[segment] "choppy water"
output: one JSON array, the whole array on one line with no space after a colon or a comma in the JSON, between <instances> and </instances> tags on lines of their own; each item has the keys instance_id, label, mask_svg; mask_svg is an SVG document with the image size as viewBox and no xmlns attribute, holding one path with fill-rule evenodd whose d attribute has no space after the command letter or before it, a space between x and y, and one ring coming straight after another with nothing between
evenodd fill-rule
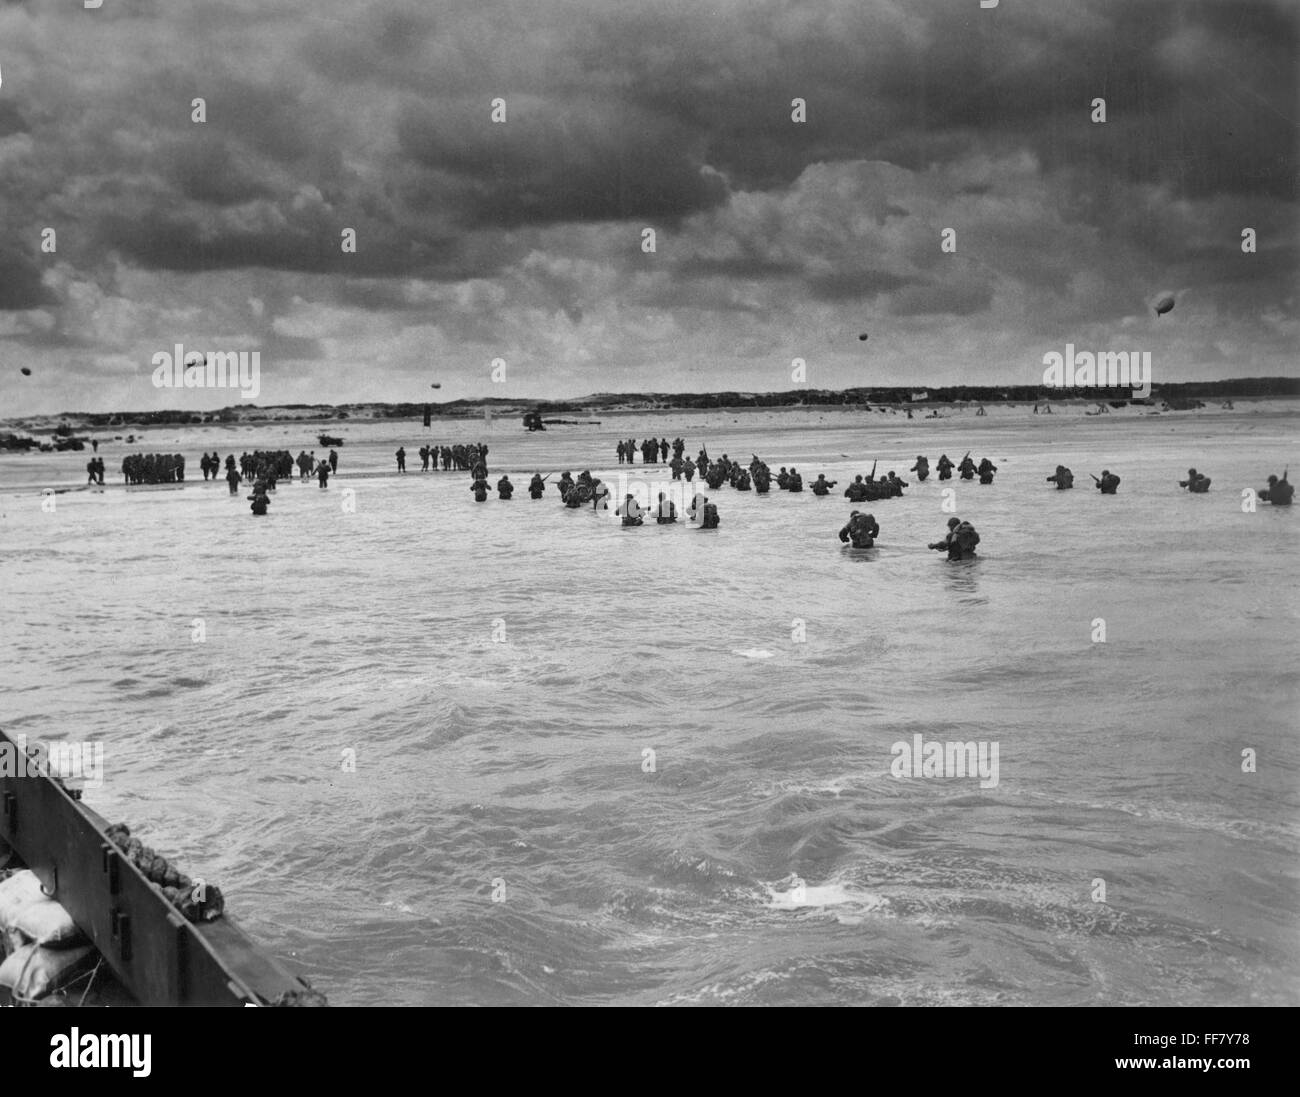
<instances>
[{"instance_id":1,"label":"choppy water","mask_svg":"<svg viewBox=\"0 0 1300 1097\"><path fill-rule=\"evenodd\" d=\"M507 423L490 432L492 479L508 469L522 490L512 503L473 504L465 474L388 475L399 440L418 470L419 424L349 425L341 472L384 471L318 486L283 483L265 520L219 485L174 492L59 495L52 515L20 483L76 478L88 454L0 458L0 598L4 639L3 726L31 737L103 740L106 782L86 802L222 887L242 924L341 1004L508 1003L1298 1004L1297 877L1296 509L1242 514L1238 493L1294 455L1292 416L999 425L896 424L757 431L744 420L702 436L685 415L664 418L661 432L722 451L846 479L876 455L903 474L917 452L988 455L1002 468L994 486L956 483L958 511L982 532L981 559L953 566L923 547L945 527L937 481L871 507L883 529L877 551L847 554L835 538L850 508L842 498L717 492L723 529L631 529L521 493L532 468L609 470L618 423L529 436ZM918 735L999 743L999 782L891 777L891 744ZM198 448L310 447L313 430L278 426L253 431L189 430L181 440L196 474ZM1174 483L1192 463L1215 479L1210 495L1187 496ZM1099 497L1085 476L1105 464L1124 477L1118 497ZM1082 486L1057 494L1042 480L1062 460ZM481 423L435 430L438 440L474 440ZM1258 752L1258 773L1241 772L1242 749ZM356 513L342 510L342 488L356 489ZM1094 618L1105 618L1106 643L1091 642ZM112 474L122 447L101 449Z\"/></svg>"}]
</instances>

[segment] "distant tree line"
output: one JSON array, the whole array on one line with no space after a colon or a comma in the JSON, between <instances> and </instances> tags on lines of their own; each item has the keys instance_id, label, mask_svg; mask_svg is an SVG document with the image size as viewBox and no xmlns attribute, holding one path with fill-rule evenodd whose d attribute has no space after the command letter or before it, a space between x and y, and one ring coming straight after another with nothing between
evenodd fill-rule
<instances>
[{"instance_id":1,"label":"distant tree line","mask_svg":"<svg viewBox=\"0 0 1300 1097\"><path fill-rule=\"evenodd\" d=\"M912 403L912 392L925 391L929 397L915 406L934 403L1059 402L1070 400L1127 401L1131 398L1131 387L1068 389L1040 386L969 385L934 387L920 385L901 387L854 387L843 389L801 389L768 393L737 392L620 394L603 392L580 400L535 401L501 398L450 401L431 405L438 417L479 417L485 405L506 415L535 411L543 415L590 412L611 407L700 409L829 406L905 405ZM1300 396L1300 378L1269 377L1152 384L1152 401L1172 399ZM257 405L246 404L205 413L178 410L102 413L63 413L80 421L85 428L135 425L150 426L242 422L241 414ZM315 420L342 420L350 418L358 405L333 407L293 404L259 410L311 410ZM372 405L378 418L401 419L421 417L425 403L404 402Z\"/></svg>"}]
</instances>

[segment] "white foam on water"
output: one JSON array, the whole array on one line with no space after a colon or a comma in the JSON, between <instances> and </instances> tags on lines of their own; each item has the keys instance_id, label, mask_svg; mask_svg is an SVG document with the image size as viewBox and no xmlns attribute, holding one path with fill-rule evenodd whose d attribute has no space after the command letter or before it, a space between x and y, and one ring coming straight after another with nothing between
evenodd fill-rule
<instances>
[{"instance_id":1,"label":"white foam on water","mask_svg":"<svg viewBox=\"0 0 1300 1097\"><path fill-rule=\"evenodd\" d=\"M867 912L885 911L890 904L886 897L855 888L843 883L835 882L819 886L805 885L795 885L784 891L767 885L769 900L765 905L769 909L778 910L815 909L847 905L851 905Z\"/></svg>"}]
</instances>

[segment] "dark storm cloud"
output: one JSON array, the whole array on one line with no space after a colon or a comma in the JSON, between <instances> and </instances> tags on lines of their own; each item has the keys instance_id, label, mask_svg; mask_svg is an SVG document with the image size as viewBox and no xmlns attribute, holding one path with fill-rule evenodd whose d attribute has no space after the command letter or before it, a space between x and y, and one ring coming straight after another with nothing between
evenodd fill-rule
<instances>
[{"instance_id":1,"label":"dark storm cloud","mask_svg":"<svg viewBox=\"0 0 1300 1097\"><path fill-rule=\"evenodd\" d=\"M321 380L370 356L406 369L431 346L476 363L503 344L538 362L600 361L599 388L643 383L647 363L726 357L739 376L746 356L782 358L785 343L869 316L889 323L894 347L947 348L988 336L993 357L1007 353L1007 333L1114 327L1144 313L1154 291L1191 291L1161 336L1198 317L1235 347L1264 339L1262 360L1284 359L1295 309L1297 97L1295 4L1263 1L1006 0L989 12L972 0L651 0L631 5L592 0L383 0L107 2L102 10L5 2L0 7L5 85L0 100L0 185L10 245L0 245L0 309L11 315L10 338L53 348L86 332L120 366L177 326L274 341L277 356L321 364ZM30 250L44 225L59 226L58 255ZM1242 255L1240 229L1258 229L1259 252ZM1211 363L1202 330L1182 349ZM957 255L939 251L942 228L957 230ZM640 251L641 228L658 230L657 252ZM490 121L495 97L507 100L507 123ZM1089 120L1096 97L1106 98L1106 124ZM343 228L357 230L356 254L341 250ZM191 122L193 98L206 100L207 122ZM793 98L806 100L807 122L791 121Z\"/></svg>"},{"instance_id":2,"label":"dark storm cloud","mask_svg":"<svg viewBox=\"0 0 1300 1097\"><path fill-rule=\"evenodd\" d=\"M429 181L451 179L443 189L473 224L503 226L648 218L673 221L684 215L722 203L727 189L718 174L706 172L699 156L699 140L691 140L667 120L624 103L593 104L588 100L541 103L517 100L505 124L490 124L486 101L408 107L396 126L401 153L430 172Z\"/></svg>"},{"instance_id":3,"label":"dark storm cloud","mask_svg":"<svg viewBox=\"0 0 1300 1097\"><path fill-rule=\"evenodd\" d=\"M810 276L807 283L813 295L820 300L831 301L858 300L867 301L920 283L917 279L910 276L892 274L886 271L866 270L849 270Z\"/></svg>"},{"instance_id":4,"label":"dark storm cloud","mask_svg":"<svg viewBox=\"0 0 1300 1097\"><path fill-rule=\"evenodd\" d=\"M93 349L94 345L92 340L56 329L34 329L13 334L7 338L20 345L35 348L60 350L67 349Z\"/></svg>"},{"instance_id":5,"label":"dark storm cloud","mask_svg":"<svg viewBox=\"0 0 1300 1097\"><path fill-rule=\"evenodd\" d=\"M11 246L0 241L0 311L22 311L57 304L59 297L44 285L41 266Z\"/></svg>"},{"instance_id":6,"label":"dark storm cloud","mask_svg":"<svg viewBox=\"0 0 1300 1097\"><path fill-rule=\"evenodd\" d=\"M0 100L0 138L8 137L14 134L26 132L28 128L26 121L14 104Z\"/></svg>"},{"instance_id":7,"label":"dark storm cloud","mask_svg":"<svg viewBox=\"0 0 1300 1097\"><path fill-rule=\"evenodd\" d=\"M803 264L789 260L771 259L757 255L750 254L745 256L726 258L696 257L683 261L678 268L683 275L697 275L705 277L724 277L744 280L757 279L785 278L799 275L803 269Z\"/></svg>"},{"instance_id":8,"label":"dark storm cloud","mask_svg":"<svg viewBox=\"0 0 1300 1097\"><path fill-rule=\"evenodd\" d=\"M892 314L899 316L943 315L960 316L969 316L989 308L993 298L994 287L989 280L976 281L955 281L945 284L935 283L909 286L894 298L890 310Z\"/></svg>"},{"instance_id":9,"label":"dark storm cloud","mask_svg":"<svg viewBox=\"0 0 1300 1097\"><path fill-rule=\"evenodd\" d=\"M1234 1L1220 4L1146 3L1010 4L983 15L941 2L908 4L905 15L891 18L867 4L836 19L810 19L787 31L778 5L759 5L740 26L707 21L695 35L677 37L670 62L643 44L671 36L648 11L640 22L610 16L607 33L592 47L591 67L626 75L624 96L673 119L681 133L705 138L704 156L739 188L788 184L810 161L885 158L911 168L956 158L973 148L1030 146L1049 170L1064 165L1120 175L1133 182L1161 182L1188 196L1247 190L1294 197L1296 181L1287 165L1296 145L1296 21L1283 7ZM808 101L808 124L792 128L789 103L795 95ZM1096 126L1089 118L1096 97L1106 98L1110 122ZM710 53L734 61L726 66L708 62Z\"/></svg>"},{"instance_id":10,"label":"dark storm cloud","mask_svg":"<svg viewBox=\"0 0 1300 1097\"><path fill-rule=\"evenodd\" d=\"M486 273L500 266L484 256L465 263L462 241L436 238L420 239L391 224L375 224L346 212L331 215L319 206L297 210L270 203L261 210L253 210L248 217L209 225L199 211L191 209L158 215L146 232L135 217L107 213L100 220L100 243L106 251L119 252L148 269L188 272L258 268L316 274L387 276L414 275L436 280L460 279L476 268ZM356 252L343 252L343 229L356 230Z\"/></svg>"},{"instance_id":11,"label":"dark storm cloud","mask_svg":"<svg viewBox=\"0 0 1300 1097\"><path fill-rule=\"evenodd\" d=\"M242 204L256 199L273 197L274 189L261 178L247 155L236 143L219 139L215 140L193 140L175 142L167 151L158 157L158 168L175 187L181 196L198 203L222 207Z\"/></svg>"},{"instance_id":12,"label":"dark storm cloud","mask_svg":"<svg viewBox=\"0 0 1300 1097\"><path fill-rule=\"evenodd\" d=\"M259 339L258 345L264 364L270 365L278 361L291 360L316 360L323 357L323 347L318 339L284 334L273 329Z\"/></svg>"}]
</instances>

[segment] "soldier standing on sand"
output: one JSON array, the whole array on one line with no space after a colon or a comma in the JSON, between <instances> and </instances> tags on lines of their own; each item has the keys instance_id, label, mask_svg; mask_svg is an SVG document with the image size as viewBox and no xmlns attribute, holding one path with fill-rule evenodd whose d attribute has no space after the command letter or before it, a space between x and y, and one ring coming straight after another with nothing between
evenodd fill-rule
<instances>
[{"instance_id":1,"label":"soldier standing on sand","mask_svg":"<svg viewBox=\"0 0 1300 1097\"><path fill-rule=\"evenodd\" d=\"M404 447L399 447L395 454L399 473L405 473L405 452Z\"/></svg>"}]
</instances>

